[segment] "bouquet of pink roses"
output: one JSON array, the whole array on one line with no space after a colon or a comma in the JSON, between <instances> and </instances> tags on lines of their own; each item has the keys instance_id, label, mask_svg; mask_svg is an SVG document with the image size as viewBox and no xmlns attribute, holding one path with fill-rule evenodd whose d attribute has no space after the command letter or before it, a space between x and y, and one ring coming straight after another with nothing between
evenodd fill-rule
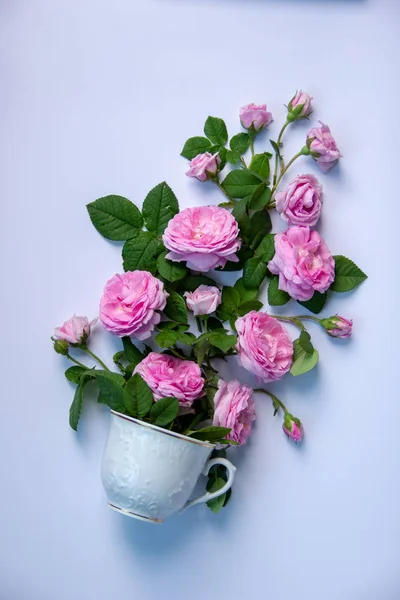
<instances>
[{"instance_id":1,"label":"bouquet of pink roses","mask_svg":"<svg viewBox=\"0 0 400 600\"><path fill-rule=\"evenodd\" d=\"M297 175L281 189L281 181L294 161L302 157L316 161L323 171L333 168L341 156L328 126L322 124L309 130L304 145L287 163L282 152L282 137L287 127L296 120L310 118L312 97L299 91L288 104L286 120L276 141L271 141L273 153L253 149L258 135L273 120L265 105L248 104L239 111L243 131L229 138L225 123L221 118L207 117L203 136L191 137L184 145L181 155L190 161L187 175L217 186L225 197L220 205L179 209L178 200L166 182L158 184L147 194L141 210L125 197L113 195L100 198L87 206L92 223L106 239L124 242L122 253L124 272L111 277L106 284L100 302L99 319L104 328L121 339L123 348L112 358L118 372L111 371L89 348L90 333L95 321L75 316L54 331L54 349L75 363L64 374L77 387L70 410L70 426L77 429L85 386L90 379L96 381L99 392L98 401L109 406L113 411L194 439L219 444L218 455L224 455L229 446L245 444L256 414L252 388L235 379L224 381L218 377L217 360L234 355L244 368L256 376L257 390L271 397L275 414L283 412L283 431L297 443L303 439L303 425L273 393L259 385L279 380L287 374L298 376L311 370L317 363L319 357L304 322L315 321L332 337L345 338L351 335L352 321L339 316L320 318L315 316L323 309L330 293L351 291L367 277L352 261L343 256L333 256L316 229L322 207L322 185L312 174ZM307 313L288 317L271 315L271 307L283 305L295 300ZM222 488L227 478L224 467L219 465L209 471L208 490ZM218 283L218 271L233 271L239 274L233 286L223 286ZM277 210L288 228L272 234L271 210ZM72 355L75 349L90 354L100 368L88 367ZM208 506L217 512L229 499L228 491L223 497L210 501ZM282 321L298 327L299 336L293 341ZM264 311L259 295L266 285L269 308ZM224 179L221 174L228 164L230 168Z\"/></svg>"}]
</instances>

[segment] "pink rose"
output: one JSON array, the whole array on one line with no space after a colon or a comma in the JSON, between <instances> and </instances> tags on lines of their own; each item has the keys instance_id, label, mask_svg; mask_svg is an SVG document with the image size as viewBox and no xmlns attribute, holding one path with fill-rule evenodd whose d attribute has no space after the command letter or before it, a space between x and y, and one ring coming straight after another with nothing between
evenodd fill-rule
<instances>
[{"instance_id":1,"label":"pink rose","mask_svg":"<svg viewBox=\"0 0 400 600\"><path fill-rule=\"evenodd\" d=\"M201 285L193 292L185 292L186 301L188 308L192 311L195 316L204 315L208 315L214 312L221 303L221 292L216 286Z\"/></svg>"},{"instance_id":2,"label":"pink rose","mask_svg":"<svg viewBox=\"0 0 400 600\"><path fill-rule=\"evenodd\" d=\"M340 152L337 147L336 142L332 135L328 126L319 121L322 127L311 128L307 135L307 146L312 156L316 161L324 172L326 172L336 164L341 156Z\"/></svg>"},{"instance_id":3,"label":"pink rose","mask_svg":"<svg viewBox=\"0 0 400 600\"><path fill-rule=\"evenodd\" d=\"M279 289L286 291L292 298L302 301L310 300L315 291L323 293L328 289L335 277L335 264L332 256L324 241L316 231L311 231L308 226L294 226L281 233L275 234L275 255L268 265L269 270L275 274L279 274Z\"/></svg>"},{"instance_id":4,"label":"pink rose","mask_svg":"<svg viewBox=\"0 0 400 600\"><path fill-rule=\"evenodd\" d=\"M322 205L321 199L322 195L322 186L313 175L308 174L295 177L288 185L284 191L276 193L276 207L282 218L290 225L307 225L312 226L316 224L320 216Z\"/></svg>"},{"instance_id":5,"label":"pink rose","mask_svg":"<svg viewBox=\"0 0 400 600\"><path fill-rule=\"evenodd\" d=\"M295 418L291 414L286 412L284 417L284 421L282 426L283 430L287 436L295 442L298 443L302 441L304 433L303 427L299 419Z\"/></svg>"},{"instance_id":6,"label":"pink rose","mask_svg":"<svg viewBox=\"0 0 400 600\"><path fill-rule=\"evenodd\" d=\"M246 385L241 385L238 380L234 380L227 383L220 379L218 383L218 390L215 395L214 400L214 404L215 408L214 412L213 425L232 429L226 437L227 440L232 440L240 444L244 444L251 432L252 423L255 419L255 405L252 388Z\"/></svg>"},{"instance_id":7,"label":"pink rose","mask_svg":"<svg viewBox=\"0 0 400 600\"><path fill-rule=\"evenodd\" d=\"M238 335L237 351L239 363L246 369L266 382L270 382L281 379L289 370L292 364L293 348L293 343L286 329L277 319L263 312L252 311L237 319L235 324Z\"/></svg>"},{"instance_id":8,"label":"pink rose","mask_svg":"<svg viewBox=\"0 0 400 600\"><path fill-rule=\"evenodd\" d=\"M91 331L91 327L97 322L97 318L89 323L87 317L82 317L74 315L72 318L65 322L64 322L62 326L55 328L54 335L56 339L65 341L69 344L73 345L77 345L85 343L89 336Z\"/></svg>"},{"instance_id":9,"label":"pink rose","mask_svg":"<svg viewBox=\"0 0 400 600\"><path fill-rule=\"evenodd\" d=\"M340 316L334 316L327 319L321 319L320 321L321 325L325 328L327 333L332 337L343 338L347 338L351 336L352 330L353 321Z\"/></svg>"},{"instance_id":10,"label":"pink rose","mask_svg":"<svg viewBox=\"0 0 400 600\"><path fill-rule=\"evenodd\" d=\"M181 406L190 407L196 399L203 395L204 380L201 376L201 371L199 366L194 362L189 360L185 360L165 354L160 354L152 351L144 360L139 363L135 369L134 373L139 373L152 390L155 401L165 397L174 397L178 399Z\"/></svg>"},{"instance_id":11,"label":"pink rose","mask_svg":"<svg viewBox=\"0 0 400 600\"><path fill-rule=\"evenodd\" d=\"M218 153L213 155L208 152L198 155L191 160L189 164L189 170L185 173L189 177L197 178L198 180L203 182L210 178L213 178L216 174L221 161Z\"/></svg>"},{"instance_id":12,"label":"pink rose","mask_svg":"<svg viewBox=\"0 0 400 600\"><path fill-rule=\"evenodd\" d=\"M255 131L259 131L266 127L271 123L272 119L272 115L269 111L268 113L266 104L258 105L251 103L240 108L240 114L239 112L240 120L242 125L245 129L249 129L253 127Z\"/></svg>"},{"instance_id":13,"label":"pink rose","mask_svg":"<svg viewBox=\"0 0 400 600\"><path fill-rule=\"evenodd\" d=\"M164 286L162 282L147 271L136 270L113 276L107 283L100 304L100 318L105 328L112 333L121 336L133 336L139 340L144 340L149 338L156 324L160 323L160 316L158 312L164 309L168 295L164 290Z\"/></svg>"},{"instance_id":14,"label":"pink rose","mask_svg":"<svg viewBox=\"0 0 400 600\"><path fill-rule=\"evenodd\" d=\"M312 97L308 94L299 90L291 100L288 105L288 120L293 121L297 119L302 119L306 118L311 114L312 110L311 105Z\"/></svg>"},{"instance_id":15,"label":"pink rose","mask_svg":"<svg viewBox=\"0 0 400 600\"><path fill-rule=\"evenodd\" d=\"M235 252L241 248L241 241L238 237L239 232L238 223L228 210L213 206L202 206L204 207L186 208L171 219L163 235L163 241L166 248L171 251L165 256L174 262L186 261L188 268L198 271L204 272L217 267L224 267L227 261L239 262Z\"/></svg>"}]
</instances>

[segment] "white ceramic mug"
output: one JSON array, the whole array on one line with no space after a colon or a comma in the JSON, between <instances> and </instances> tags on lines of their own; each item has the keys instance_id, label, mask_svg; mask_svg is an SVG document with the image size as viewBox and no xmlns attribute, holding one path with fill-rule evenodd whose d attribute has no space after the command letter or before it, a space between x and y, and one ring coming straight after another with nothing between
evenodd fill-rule
<instances>
[{"instance_id":1,"label":"white ceramic mug","mask_svg":"<svg viewBox=\"0 0 400 600\"><path fill-rule=\"evenodd\" d=\"M197 440L135 419L112 410L109 436L106 446L102 466L102 479L110 507L126 515L143 520L158 523L162 522L167 517L200 502L206 502L221 495L229 490L233 482L236 469L228 460L222 458L208 459L215 446L210 443ZM189 500L200 474L207 475L211 467L217 464L224 465L228 471L228 480L222 488L213 493L207 492L199 498Z\"/></svg>"}]
</instances>

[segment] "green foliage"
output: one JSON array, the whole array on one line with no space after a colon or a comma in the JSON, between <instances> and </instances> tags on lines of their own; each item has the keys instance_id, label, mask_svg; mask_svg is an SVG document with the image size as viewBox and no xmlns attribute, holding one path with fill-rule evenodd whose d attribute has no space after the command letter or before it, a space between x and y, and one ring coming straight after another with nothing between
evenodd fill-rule
<instances>
[{"instance_id":1,"label":"green foliage","mask_svg":"<svg viewBox=\"0 0 400 600\"><path fill-rule=\"evenodd\" d=\"M124 394L124 389L122 385L117 382L116 378L112 377L111 374L105 371L94 371L93 373L96 379L101 397L102 402L108 405L112 409L121 413L125 413Z\"/></svg>"},{"instance_id":2,"label":"green foliage","mask_svg":"<svg viewBox=\"0 0 400 600\"><path fill-rule=\"evenodd\" d=\"M204 132L207 137L212 143L220 146L224 146L228 140L228 135L226 126L223 120L219 118L215 117L209 116L206 121L204 127Z\"/></svg>"},{"instance_id":3,"label":"green foliage","mask_svg":"<svg viewBox=\"0 0 400 600\"><path fill-rule=\"evenodd\" d=\"M259 301L255 300L250 300L252 301L247 301L242 304L238 307L238 311L237 311L239 316L243 316L249 312L254 311L252 310L259 311L263 307L263 303Z\"/></svg>"},{"instance_id":4,"label":"green foliage","mask_svg":"<svg viewBox=\"0 0 400 600\"><path fill-rule=\"evenodd\" d=\"M259 290L258 288L246 288L243 282L243 278L239 278L235 283L234 288L238 291L240 298L240 303L244 303L250 301L256 300L258 296Z\"/></svg>"},{"instance_id":5,"label":"green foliage","mask_svg":"<svg viewBox=\"0 0 400 600\"><path fill-rule=\"evenodd\" d=\"M274 275L271 279L268 288L268 303L272 306L281 306L285 304L290 301L290 297L288 293L278 288L279 282L279 275Z\"/></svg>"},{"instance_id":6,"label":"green foliage","mask_svg":"<svg viewBox=\"0 0 400 600\"><path fill-rule=\"evenodd\" d=\"M249 135L243 132L233 136L230 141L230 146L231 150L239 153L239 155L243 155L248 150L250 142Z\"/></svg>"},{"instance_id":7,"label":"green foliage","mask_svg":"<svg viewBox=\"0 0 400 600\"><path fill-rule=\"evenodd\" d=\"M162 427L167 425L173 421L177 417L179 410L179 403L177 399L173 397L166 397L161 399L154 403L150 412L150 419L153 424Z\"/></svg>"},{"instance_id":8,"label":"green foliage","mask_svg":"<svg viewBox=\"0 0 400 600\"><path fill-rule=\"evenodd\" d=\"M335 278L333 283L331 284L330 289L335 292L347 292L352 290L359 286L368 276L352 261L344 256L338 255L333 257L335 261Z\"/></svg>"},{"instance_id":9,"label":"green foliage","mask_svg":"<svg viewBox=\"0 0 400 600\"><path fill-rule=\"evenodd\" d=\"M326 302L327 298L327 292L321 293L316 291L310 300L302 302L303 301L298 301L299 304L315 314L318 314L323 308Z\"/></svg>"},{"instance_id":10,"label":"green foliage","mask_svg":"<svg viewBox=\"0 0 400 600\"><path fill-rule=\"evenodd\" d=\"M127 361L135 366L141 362L144 358L144 354L142 354L138 348L133 344L130 338L125 336L126 337L122 337L122 341L124 350L124 354Z\"/></svg>"},{"instance_id":11,"label":"green foliage","mask_svg":"<svg viewBox=\"0 0 400 600\"><path fill-rule=\"evenodd\" d=\"M264 239L270 232L272 228L272 224L269 212L265 210L260 210L253 214L250 220L250 224L248 230L246 234L246 239L251 249L255 250L262 242Z\"/></svg>"},{"instance_id":12,"label":"green foliage","mask_svg":"<svg viewBox=\"0 0 400 600\"><path fill-rule=\"evenodd\" d=\"M294 348L293 363L290 371L292 375L297 376L307 372L314 368L318 361L319 355L318 351L313 346L310 340L310 336L307 331L302 331L298 339L294 340L293 345Z\"/></svg>"},{"instance_id":13,"label":"green foliage","mask_svg":"<svg viewBox=\"0 0 400 600\"><path fill-rule=\"evenodd\" d=\"M270 173L270 159L272 155L267 152L260 154L256 154L252 159L249 166L249 170L257 174L264 180L268 180Z\"/></svg>"},{"instance_id":14,"label":"green foliage","mask_svg":"<svg viewBox=\"0 0 400 600\"><path fill-rule=\"evenodd\" d=\"M211 142L207 138L198 136L190 138L186 141L180 155L190 160L194 158L199 154L205 153L211 149Z\"/></svg>"},{"instance_id":15,"label":"green foliage","mask_svg":"<svg viewBox=\"0 0 400 600\"><path fill-rule=\"evenodd\" d=\"M185 302L183 298L176 292L174 292L168 297L166 306L164 310L165 315L170 319L179 323L187 323L187 310Z\"/></svg>"},{"instance_id":16,"label":"green foliage","mask_svg":"<svg viewBox=\"0 0 400 600\"><path fill-rule=\"evenodd\" d=\"M163 244L153 233L141 231L135 238L127 240L124 245L122 250L123 266L125 271L142 270L147 270L154 274L157 272L156 259L163 249Z\"/></svg>"},{"instance_id":17,"label":"green foliage","mask_svg":"<svg viewBox=\"0 0 400 600\"><path fill-rule=\"evenodd\" d=\"M72 382L72 383L79 384L81 377L88 369L80 366L72 366L65 371L65 376L68 380Z\"/></svg>"},{"instance_id":18,"label":"green foliage","mask_svg":"<svg viewBox=\"0 0 400 600\"><path fill-rule=\"evenodd\" d=\"M148 231L161 235L164 231L170 219L174 217L179 211L179 206L176 196L166 182L162 182L154 187L148 194L144 200L142 210L144 221Z\"/></svg>"},{"instance_id":19,"label":"green foliage","mask_svg":"<svg viewBox=\"0 0 400 600\"><path fill-rule=\"evenodd\" d=\"M233 287L228 286L224 286L221 296L221 304L217 310L217 316L223 321L229 320L232 315L236 315L237 309L240 303L240 295L238 290Z\"/></svg>"},{"instance_id":20,"label":"green foliage","mask_svg":"<svg viewBox=\"0 0 400 600\"><path fill-rule=\"evenodd\" d=\"M229 173L222 182L222 186L231 198L242 198L251 197L255 190L260 184L259 178L249 172L248 170L236 169Z\"/></svg>"},{"instance_id":21,"label":"green foliage","mask_svg":"<svg viewBox=\"0 0 400 600\"><path fill-rule=\"evenodd\" d=\"M79 383L75 391L73 401L70 407L69 416L69 423L72 429L77 430L79 420L82 407L83 399L83 388L87 380L83 380L79 382Z\"/></svg>"},{"instance_id":22,"label":"green foliage","mask_svg":"<svg viewBox=\"0 0 400 600\"><path fill-rule=\"evenodd\" d=\"M246 288L255 289L259 288L266 275L267 271L267 266L261 259L257 257L253 257L246 262L244 266L243 275L243 283Z\"/></svg>"},{"instance_id":23,"label":"green foliage","mask_svg":"<svg viewBox=\"0 0 400 600\"><path fill-rule=\"evenodd\" d=\"M108 239L116 241L124 241L136 236L143 225L143 220L139 210L131 201L121 196L115 195L110 195L98 199L88 204L87 208L91 221L99 233Z\"/></svg>"},{"instance_id":24,"label":"green foliage","mask_svg":"<svg viewBox=\"0 0 400 600\"><path fill-rule=\"evenodd\" d=\"M274 240L274 234L267 234L256 248L255 251L256 256L260 258L263 262L268 263L273 257L275 253Z\"/></svg>"},{"instance_id":25,"label":"green foliage","mask_svg":"<svg viewBox=\"0 0 400 600\"><path fill-rule=\"evenodd\" d=\"M152 407L153 399L151 390L147 384L137 372L128 381L123 392L123 402L127 413L133 417L142 418L146 416Z\"/></svg>"},{"instance_id":26,"label":"green foliage","mask_svg":"<svg viewBox=\"0 0 400 600\"><path fill-rule=\"evenodd\" d=\"M211 426L198 430L190 432L186 435L195 439L212 443L223 441L229 444L229 440L223 439L230 433L231 429L222 427Z\"/></svg>"},{"instance_id":27,"label":"green foliage","mask_svg":"<svg viewBox=\"0 0 400 600\"><path fill-rule=\"evenodd\" d=\"M271 189L263 183L261 183L254 191L249 201L248 205L251 210L261 210L267 207L271 199Z\"/></svg>"},{"instance_id":28,"label":"green foliage","mask_svg":"<svg viewBox=\"0 0 400 600\"><path fill-rule=\"evenodd\" d=\"M215 330L211 334L209 338L209 342L214 346L219 349L223 352L228 352L228 350L232 348L237 343L237 339L236 335L228 334L224 331Z\"/></svg>"},{"instance_id":29,"label":"green foliage","mask_svg":"<svg viewBox=\"0 0 400 600\"><path fill-rule=\"evenodd\" d=\"M184 264L170 261L166 257L167 252L163 252L158 256L157 261L157 267L159 274L168 281L173 282L184 279L188 273L188 269Z\"/></svg>"},{"instance_id":30,"label":"green foliage","mask_svg":"<svg viewBox=\"0 0 400 600\"><path fill-rule=\"evenodd\" d=\"M178 289L183 292L187 291L192 292L196 290L200 285L206 285L215 286L216 284L214 280L207 276L203 275L190 275L179 281L178 285Z\"/></svg>"}]
</instances>

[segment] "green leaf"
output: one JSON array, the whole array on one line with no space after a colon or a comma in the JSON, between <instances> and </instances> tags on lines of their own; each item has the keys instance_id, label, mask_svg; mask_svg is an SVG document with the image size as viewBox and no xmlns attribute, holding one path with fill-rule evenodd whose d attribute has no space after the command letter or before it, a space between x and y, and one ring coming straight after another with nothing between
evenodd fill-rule
<instances>
[{"instance_id":1,"label":"green leaf","mask_svg":"<svg viewBox=\"0 0 400 600\"><path fill-rule=\"evenodd\" d=\"M78 385L75 391L73 401L70 407L69 416L69 423L72 429L77 430L79 420L82 407L83 397L83 388L86 382L87 381L81 381Z\"/></svg>"},{"instance_id":2,"label":"green leaf","mask_svg":"<svg viewBox=\"0 0 400 600\"><path fill-rule=\"evenodd\" d=\"M189 433L188 435L193 438L204 441L208 441L212 443L222 440L230 433L231 429L222 427L211 426L198 430Z\"/></svg>"},{"instance_id":3,"label":"green leaf","mask_svg":"<svg viewBox=\"0 0 400 600\"><path fill-rule=\"evenodd\" d=\"M271 218L269 212L265 210L261 210L254 213L250 220L250 225L248 230L246 233L246 238L249 242L250 249L256 249L271 230L272 226Z\"/></svg>"},{"instance_id":4,"label":"green leaf","mask_svg":"<svg viewBox=\"0 0 400 600\"><path fill-rule=\"evenodd\" d=\"M157 267L160 274L163 277L168 281L173 282L183 279L188 273L188 269L184 264L170 261L166 257L167 252L163 252L158 256L157 263Z\"/></svg>"},{"instance_id":5,"label":"green leaf","mask_svg":"<svg viewBox=\"0 0 400 600\"><path fill-rule=\"evenodd\" d=\"M299 339L293 341L294 350L293 363L290 371L292 375L297 376L305 373L309 371L317 364L319 356L318 351L312 347L312 352L308 352L304 349L304 345L308 346L309 341L308 344L303 337L303 341Z\"/></svg>"},{"instance_id":6,"label":"green leaf","mask_svg":"<svg viewBox=\"0 0 400 600\"><path fill-rule=\"evenodd\" d=\"M178 333L177 337L177 341L187 345L190 346L196 341L196 336L193 334L189 332L185 333Z\"/></svg>"},{"instance_id":7,"label":"green leaf","mask_svg":"<svg viewBox=\"0 0 400 600\"><path fill-rule=\"evenodd\" d=\"M147 415L151 408L153 403L153 397L151 389L137 372L126 384L123 394L123 399L124 405L128 414L133 417L143 418Z\"/></svg>"},{"instance_id":8,"label":"green leaf","mask_svg":"<svg viewBox=\"0 0 400 600\"><path fill-rule=\"evenodd\" d=\"M246 288L259 288L266 275L267 271L267 266L259 257L255 257L248 260L244 266L243 275L243 283Z\"/></svg>"},{"instance_id":9,"label":"green leaf","mask_svg":"<svg viewBox=\"0 0 400 600\"><path fill-rule=\"evenodd\" d=\"M230 141L230 147L232 151L239 153L239 156L245 154L249 147L250 142L249 135L243 132L233 136Z\"/></svg>"},{"instance_id":10,"label":"green leaf","mask_svg":"<svg viewBox=\"0 0 400 600\"><path fill-rule=\"evenodd\" d=\"M132 342L130 338L125 336L126 337L122 337L122 341L124 349L124 353L127 361L136 365L140 363L144 358L144 356L139 350Z\"/></svg>"},{"instance_id":11,"label":"green leaf","mask_svg":"<svg viewBox=\"0 0 400 600\"><path fill-rule=\"evenodd\" d=\"M231 164L238 164L240 160L241 156L241 154L237 151L228 150L226 154L226 161L230 163Z\"/></svg>"},{"instance_id":12,"label":"green leaf","mask_svg":"<svg viewBox=\"0 0 400 600\"><path fill-rule=\"evenodd\" d=\"M219 349L223 352L227 352L231 348L237 343L237 338L235 335L231 335L226 333L222 333L214 331L209 339L210 343L215 347Z\"/></svg>"},{"instance_id":13,"label":"green leaf","mask_svg":"<svg viewBox=\"0 0 400 600\"><path fill-rule=\"evenodd\" d=\"M272 306L281 306L287 303L291 298L287 292L283 291L278 288L279 282L279 277L276 275L271 278L268 288L268 303Z\"/></svg>"},{"instance_id":14,"label":"green leaf","mask_svg":"<svg viewBox=\"0 0 400 600\"><path fill-rule=\"evenodd\" d=\"M231 316L237 312L237 307L240 302L240 297L239 293L235 288L228 286L224 286L221 297L221 304L217 310L217 314L223 321L228 320Z\"/></svg>"},{"instance_id":15,"label":"green leaf","mask_svg":"<svg viewBox=\"0 0 400 600\"><path fill-rule=\"evenodd\" d=\"M143 203L142 211L145 224L148 230L159 235L163 233L170 219L172 219L179 211L179 207L177 199L174 193L167 183L164 181L153 188L147 195Z\"/></svg>"},{"instance_id":16,"label":"green leaf","mask_svg":"<svg viewBox=\"0 0 400 600\"><path fill-rule=\"evenodd\" d=\"M183 281L179 281L178 288L183 292L187 291L192 292L196 290L200 285L206 285L215 286L216 284L214 280L209 277L202 275L194 275L186 277Z\"/></svg>"},{"instance_id":17,"label":"green leaf","mask_svg":"<svg viewBox=\"0 0 400 600\"><path fill-rule=\"evenodd\" d=\"M143 225L143 220L139 210L129 199L116 195L110 195L98 199L88 204L87 208L91 220L98 232L108 239L116 241L123 241L135 237Z\"/></svg>"},{"instance_id":18,"label":"green leaf","mask_svg":"<svg viewBox=\"0 0 400 600\"><path fill-rule=\"evenodd\" d=\"M335 278L330 287L331 290L337 292L347 292L352 290L359 286L368 276L352 261L344 256L338 255L333 257L335 261Z\"/></svg>"},{"instance_id":19,"label":"green leaf","mask_svg":"<svg viewBox=\"0 0 400 600\"><path fill-rule=\"evenodd\" d=\"M209 331L213 331L216 329L223 329L223 326L221 322L217 318L213 317L209 317L207 321L207 326Z\"/></svg>"},{"instance_id":20,"label":"green leaf","mask_svg":"<svg viewBox=\"0 0 400 600\"><path fill-rule=\"evenodd\" d=\"M199 154L205 153L210 150L211 146L210 142L207 138L198 136L190 138L186 141L180 155L190 160L194 158Z\"/></svg>"},{"instance_id":21,"label":"green leaf","mask_svg":"<svg viewBox=\"0 0 400 600\"><path fill-rule=\"evenodd\" d=\"M248 205L251 210L261 210L265 208L269 204L271 197L271 188L267 187L262 182L255 190L252 195Z\"/></svg>"},{"instance_id":22,"label":"green leaf","mask_svg":"<svg viewBox=\"0 0 400 600\"><path fill-rule=\"evenodd\" d=\"M168 348L172 346L177 342L178 338L178 334L176 331L172 330L163 330L163 331L157 334L154 339L158 345L162 348Z\"/></svg>"},{"instance_id":23,"label":"green leaf","mask_svg":"<svg viewBox=\"0 0 400 600\"><path fill-rule=\"evenodd\" d=\"M150 412L150 420L154 425L162 427L167 425L173 421L177 417L179 410L179 403L177 399L173 397L165 397L155 402Z\"/></svg>"},{"instance_id":24,"label":"green leaf","mask_svg":"<svg viewBox=\"0 0 400 600\"><path fill-rule=\"evenodd\" d=\"M309 333L308 332L303 330L300 334L299 339L298 337L298 342L302 349L307 353L312 354L314 349L312 344L311 341L311 337Z\"/></svg>"},{"instance_id":25,"label":"green leaf","mask_svg":"<svg viewBox=\"0 0 400 600\"><path fill-rule=\"evenodd\" d=\"M248 170L236 169L229 173L222 182L222 186L230 197L235 198L244 198L253 194L255 190L260 184L260 180L255 176L251 174Z\"/></svg>"},{"instance_id":26,"label":"green leaf","mask_svg":"<svg viewBox=\"0 0 400 600\"><path fill-rule=\"evenodd\" d=\"M221 147L218 151L221 161L220 165L220 169L222 169L224 167L227 160L227 150L225 147Z\"/></svg>"},{"instance_id":27,"label":"green leaf","mask_svg":"<svg viewBox=\"0 0 400 600\"><path fill-rule=\"evenodd\" d=\"M145 270L149 271L155 275L157 269L156 264L156 258L164 248L161 241L156 238L153 233L141 231L135 238L127 240L124 245L122 251L124 271Z\"/></svg>"},{"instance_id":28,"label":"green leaf","mask_svg":"<svg viewBox=\"0 0 400 600\"><path fill-rule=\"evenodd\" d=\"M243 316L249 312L255 310L255 311L259 311L263 307L263 303L259 301L255 300L251 300L253 301L249 301L245 302L238 307L238 312L239 316Z\"/></svg>"},{"instance_id":29,"label":"green leaf","mask_svg":"<svg viewBox=\"0 0 400 600\"><path fill-rule=\"evenodd\" d=\"M168 298L166 306L164 310L164 314L170 319L179 323L187 323L188 318L186 305L184 299L176 292L172 292Z\"/></svg>"},{"instance_id":30,"label":"green leaf","mask_svg":"<svg viewBox=\"0 0 400 600\"><path fill-rule=\"evenodd\" d=\"M274 238L274 234L267 234L262 240L258 246L255 250L255 255L260 258L267 264L273 257L275 253Z\"/></svg>"},{"instance_id":31,"label":"green leaf","mask_svg":"<svg viewBox=\"0 0 400 600\"><path fill-rule=\"evenodd\" d=\"M239 225L241 236L245 237L248 232L250 225L250 221L248 213L248 196L238 201L232 211L232 216L234 216Z\"/></svg>"},{"instance_id":32,"label":"green leaf","mask_svg":"<svg viewBox=\"0 0 400 600\"><path fill-rule=\"evenodd\" d=\"M249 166L249 170L253 171L259 175L265 180L267 180L270 174L270 159L272 156L270 153L266 152L261 154L256 154L252 159Z\"/></svg>"},{"instance_id":33,"label":"green leaf","mask_svg":"<svg viewBox=\"0 0 400 600\"><path fill-rule=\"evenodd\" d=\"M223 120L219 118L215 117L209 116L206 121L204 127L204 132L207 137L212 143L217 145L224 146L228 140L228 135L226 126Z\"/></svg>"},{"instance_id":34,"label":"green leaf","mask_svg":"<svg viewBox=\"0 0 400 600\"><path fill-rule=\"evenodd\" d=\"M248 259L253 257L254 255L253 251L243 245L243 246L236 254L239 260L238 262L228 261L222 270L224 272L238 271L243 269L245 263Z\"/></svg>"},{"instance_id":35,"label":"green leaf","mask_svg":"<svg viewBox=\"0 0 400 600\"><path fill-rule=\"evenodd\" d=\"M89 369L81 367L82 366L72 366L65 371L65 376L68 380L72 382L72 383L79 384L81 377L82 374L89 370Z\"/></svg>"},{"instance_id":36,"label":"green leaf","mask_svg":"<svg viewBox=\"0 0 400 600\"><path fill-rule=\"evenodd\" d=\"M209 508L216 514L223 508L226 498L226 495L225 493L211 500L206 503ZM207 490L211 493L215 492L224 487L226 481L220 477L213 477L207 486Z\"/></svg>"},{"instance_id":37,"label":"green leaf","mask_svg":"<svg viewBox=\"0 0 400 600\"><path fill-rule=\"evenodd\" d=\"M102 401L114 410L121 413L125 413L125 407L123 399L124 393L123 387L113 378L104 372L98 371L94 371L94 372L101 396Z\"/></svg>"},{"instance_id":38,"label":"green leaf","mask_svg":"<svg viewBox=\"0 0 400 600\"><path fill-rule=\"evenodd\" d=\"M323 308L326 302L327 298L327 292L321 293L316 291L310 300L302 302L298 301L299 304L315 314L318 314Z\"/></svg>"},{"instance_id":39,"label":"green leaf","mask_svg":"<svg viewBox=\"0 0 400 600\"><path fill-rule=\"evenodd\" d=\"M278 145L274 140L270 140L271 145L273 148L276 154L278 154L279 157L280 155L280 149Z\"/></svg>"},{"instance_id":40,"label":"green leaf","mask_svg":"<svg viewBox=\"0 0 400 600\"><path fill-rule=\"evenodd\" d=\"M259 292L259 288L253 288L249 289L245 287L243 282L243 278L239 278L235 283L234 288L239 292L240 300L241 305L246 302L252 301L257 299Z\"/></svg>"}]
</instances>

